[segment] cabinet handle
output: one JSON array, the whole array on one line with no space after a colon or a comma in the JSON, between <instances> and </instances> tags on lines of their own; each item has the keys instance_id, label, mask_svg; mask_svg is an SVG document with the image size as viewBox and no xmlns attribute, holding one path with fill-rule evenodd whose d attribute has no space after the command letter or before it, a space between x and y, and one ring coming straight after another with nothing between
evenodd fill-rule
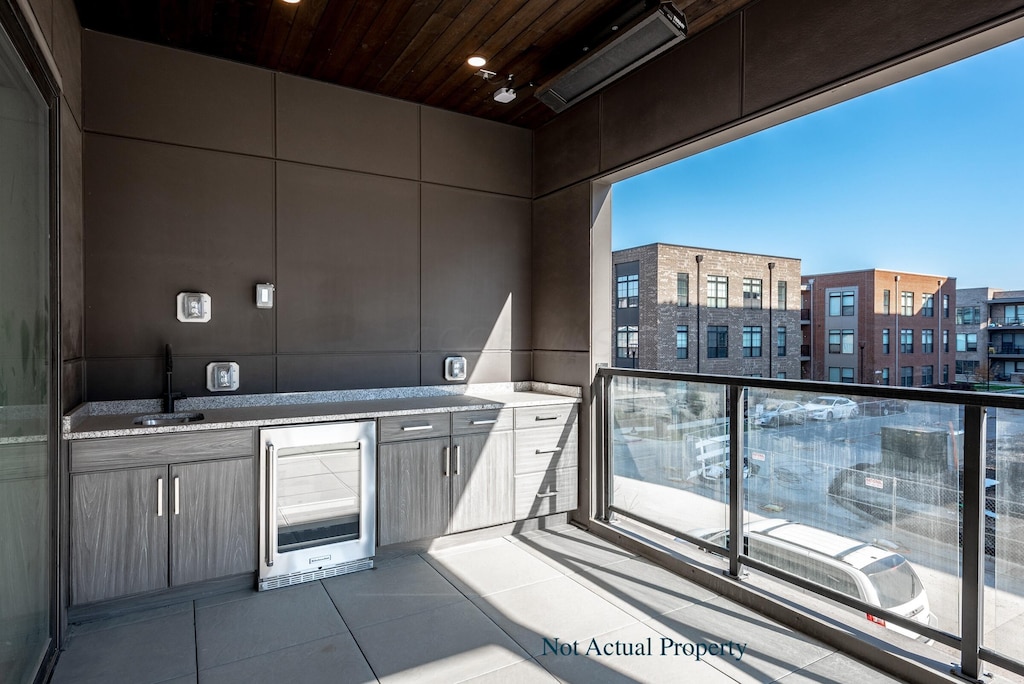
<instances>
[{"instance_id":1,"label":"cabinet handle","mask_svg":"<svg viewBox=\"0 0 1024 684\"><path fill-rule=\"evenodd\" d=\"M454 474L458 476L461 466L461 446L456 444L455 449L455 461Z\"/></svg>"},{"instance_id":2,"label":"cabinet handle","mask_svg":"<svg viewBox=\"0 0 1024 684\"><path fill-rule=\"evenodd\" d=\"M404 426L400 429L404 432L407 431L421 431L434 429L432 425L419 425L417 426Z\"/></svg>"},{"instance_id":3,"label":"cabinet handle","mask_svg":"<svg viewBox=\"0 0 1024 684\"><path fill-rule=\"evenodd\" d=\"M157 517L163 517L163 477L159 477L157 481L157 491L158 498L157 513Z\"/></svg>"},{"instance_id":4,"label":"cabinet handle","mask_svg":"<svg viewBox=\"0 0 1024 684\"><path fill-rule=\"evenodd\" d=\"M450 477L450 447L445 446L443 452L443 477Z\"/></svg>"},{"instance_id":5,"label":"cabinet handle","mask_svg":"<svg viewBox=\"0 0 1024 684\"><path fill-rule=\"evenodd\" d=\"M174 498L173 515L180 515L180 477L175 476L173 480Z\"/></svg>"},{"instance_id":6,"label":"cabinet handle","mask_svg":"<svg viewBox=\"0 0 1024 684\"><path fill-rule=\"evenodd\" d=\"M558 492L559 491L555 490L550 492L542 494L538 493L536 498L540 499L544 498L548 498L557 496Z\"/></svg>"},{"instance_id":7,"label":"cabinet handle","mask_svg":"<svg viewBox=\"0 0 1024 684\"><path fill-rule=\"evenodd\" d=\"M489 425L497 423L497 419L487 419L485 420L471 420L470 423L472 425Z\"/></svg>"},{"instance_id":8,"label":"cabinet handle","mask_svg":"<svg viewBox=\"0 0 1024 684\"><path fill-rule=\"evenodd\" d=\"M537 449L536 452L537 455L546 454L553 454L558 453L563 449L555 447L557 448L543 450L541 449Z\"/></svg>"},{"instance_id":9,"label":"cabinet handle","mask_svg":"<svg viewBox=\"0 0 1024 684\"><path fill-rule=\"evenodd\" d=\"M558 416L556 415L554 416L537 416L535 417L535 421L546 421L557 420Z\"/></svg>"},{"instance_id":10,"label":"cabinet handle","mask_svg":"<svg viewBox=\"0 0 1024 684\"><path fill-rule=\"evenodd\" d=\"M266 492L265 513L266 517L265 532L265 556L266 564L269 568L274 565L275 557L275 545L277 533L276 524L276 462L277 458L276 449L272 443L267 442L266 481Z\"/></svg>"}]
</instances>

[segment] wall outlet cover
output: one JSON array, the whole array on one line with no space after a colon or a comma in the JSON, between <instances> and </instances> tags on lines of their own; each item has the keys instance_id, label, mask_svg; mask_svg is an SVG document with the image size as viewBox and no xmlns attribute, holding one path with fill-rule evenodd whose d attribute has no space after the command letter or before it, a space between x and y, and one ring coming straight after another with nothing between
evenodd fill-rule
<instances>
[{"instance_id":1,"label":"wall outlet cover","mask_svg":"<svg viewBox=\"0 0 1024 684\"><path fill-rule=\"evenodd\" d=\"M445 370L444 375L446 380L451 381L465 381L467 376L467 365L465 357L459 356L452 356L445 359L444 368Z\"/></svg>"},{"instance_id":2,"label":"wall outlet cover","mask_svg":"<svg viewBox=\"0 0 1024 684\"><path fill-rule=\"evenodd\" d=\"M235 362L212 362L207 365L207 389L212 392L236 391L239 386L239 365Z\"/></svg>"},{"instance_id":3,"label":"wall outlet cover","mask_svg":"<svg viewBox=\"0 0 1024 684\"><path fill-rule=\"evenodd\" d=\"M182 322L197 323L204 323L210 321L212 314L212 300L209 294L194 292L180 292L176 298L176 309L177 319Z\"/></svg>"},{"instance_id":4,"label":"wall outlet cover","mask_svg":"<svg viewBox=\"0 0 1024 684\"><path fill-rule=\"evenodd\" d=\"M261 308L268 309L273 308L274 302L274 294L275 286L270 283L261 283L256 285L256 304L257 308Z\"/></svg>"}]
</instances>

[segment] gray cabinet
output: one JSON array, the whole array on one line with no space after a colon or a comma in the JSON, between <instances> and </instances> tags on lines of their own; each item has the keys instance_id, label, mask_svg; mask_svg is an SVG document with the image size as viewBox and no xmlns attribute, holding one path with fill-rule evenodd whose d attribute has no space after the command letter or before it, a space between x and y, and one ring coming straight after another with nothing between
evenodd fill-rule
<instances>
[{"instance_id":1,"label":"gray cabinet","mask_svg":"<svg viewBox=\"0 0 1024 684\"><path fill-rule=\"evenodd\" d=\"M578 471L578 432L577 409L576 405L558 405L554 406L515 408L516 443L515 454L515 519L519 520L572 510L577 507Z\"/></svg>"},{"instance_id":2,"label":"gray cabinet","mask_svg":"<svg viewBox=\"0 0 1024 684\"><path fill-rule=\"evenodd\" d=\"M255 493L253 479L253 432L249 430L226 430L80 441L71 444L71 601L76 605L136 594L255 570Z\"/></svg>"},{"instance_id":3,"label":"gray cabinet","mask_svg":"<svg viewBox=\"0 0 1024 684\"><path fill-rule=\"evenodd\" d=\"M379 433L381 441L378 452L378 544L383 545L437 536L509 522L513 519L512 480L514 454L511 411L494 409L487 410L388 418L381 419Z\"/></svg>"}]
</instances>

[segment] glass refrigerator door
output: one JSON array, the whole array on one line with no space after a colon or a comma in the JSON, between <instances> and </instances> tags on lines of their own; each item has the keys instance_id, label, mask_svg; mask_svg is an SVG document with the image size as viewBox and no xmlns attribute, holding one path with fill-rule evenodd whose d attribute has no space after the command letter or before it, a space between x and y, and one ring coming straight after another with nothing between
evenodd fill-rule
<instances>
[{"instance_id":1,"label":"glass refrigerator door","mask_svg":"<svg viewBox=\"0 0 1024 684\"><path fill-rule=\"evenodd\" d=\"M277 470L277 497L275 501L277 529L277 551L284 552L359 538L360 523L360 446L358 442L283 448L278 451Z\"/></svg>"}]
</instances>

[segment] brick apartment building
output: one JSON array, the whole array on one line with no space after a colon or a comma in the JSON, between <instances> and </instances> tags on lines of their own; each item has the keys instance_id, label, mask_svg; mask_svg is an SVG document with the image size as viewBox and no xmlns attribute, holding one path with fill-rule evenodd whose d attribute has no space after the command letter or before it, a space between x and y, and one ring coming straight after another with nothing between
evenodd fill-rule
<instances>
[{"instance_id":1,"label":"brick apartment building","mask_svg":"<svg viewBox=\"0 0 1024 684\"><path fill-rule=\"evenodd\" d=\"M614 283L613 316L613 362L615 366L671 371L786 378L800 378L800 259L656 243L613 252Z\"/></svg>"},{"instance_id":2,"label":"brick apartment building","mask_svg":"<svg viewBox=\"0 0 1024 684\"><path fill-rule=\"evenodd\" d=\"M1024 382L1024 291L1007 291L994 288L965 288L956 291L957 304L955 313L956 333L956 364L955 373L957 381L974 382L985 376L991 379ZM979 374L979 368L986 370Z\"/></svg>"},{"instance_id":3,"label":"brick apartment building","mask_svg":"<svg viewBox=\"0 0 1024 684\"><path fill-rule=\"evenodd\" d=\"M952 313L956 306L956 279L948 277L872 269L803 276L801 286L803 330L803 342L810 350L803 369L803 378L853 383L927 386L952 382L956 358L953 344L956 328Z\"/></svg>"}]
</instances>

